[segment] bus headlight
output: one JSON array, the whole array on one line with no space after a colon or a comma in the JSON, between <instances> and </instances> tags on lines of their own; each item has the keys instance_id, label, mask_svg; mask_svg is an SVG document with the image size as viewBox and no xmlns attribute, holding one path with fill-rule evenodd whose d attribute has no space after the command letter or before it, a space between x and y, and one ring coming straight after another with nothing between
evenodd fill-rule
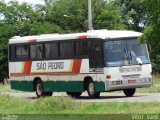
<instances>
[{"instance_id":1,"label":"bus headlight","mask_svg":"<svg viewBox=\"0 0 160 120\"><path fill-rule=\"evenodd\" d=\"M141 81L143 83L150 83L151 82L151 78L142 78Z\"/></svg>"}]
</instances>

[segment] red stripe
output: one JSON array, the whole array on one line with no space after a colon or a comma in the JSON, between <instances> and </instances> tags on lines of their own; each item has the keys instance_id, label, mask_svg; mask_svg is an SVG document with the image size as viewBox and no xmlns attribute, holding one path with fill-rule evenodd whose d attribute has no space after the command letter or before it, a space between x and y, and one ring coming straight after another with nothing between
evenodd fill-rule
<instances>
[{"instance_id":1,"label":"red stripe","mask_svg":"<svg viewBox=\"0 0 160 120\"><path fill-rule=\"evenodd\" d=\"M35 39L27 41L30 43L37 42L37 40Z\"/></svg>"},{"instance_id":2,"label":"red stripe","mask_svg":"<svg viewBox=\"0 0 160 120\"><path fill-rule=\"evenodd\" d=\"M13 76L17 76L30 75L65 75L63 74L69 75L73 75L78 73L66 72L34 72L29 74L19 73L12 73L9 75Z\"/></svg>"},{"instance_id":3,"label":"red stripe","mask_svg":"<svg viewBox=\"0 0 160 120\"><path fill-rule=\"evenodd\" d=\"M82 59L78 59L74 60L73 64L72 73L80 73L81 63L82 63Z\"/></svg>"},{"instance_id":4,"label":"red stripe","mask_svg":"<svg viewBox=\"0 0 160 120\"><path fill-rule=\"evenodd\" d=\"M87 35L82 35L84 36L79 36L78 39L83 39L87 38Z\"/></svg>"},{"instance_id":5,"label":"red stripe","mask_svg":"<svg viewBox=\"0 0 160 120\"><path fill-rule=\"evenodd\" d=\"M26 61L24 65L23 74L30 74L31 70L32 62L30 61Z\"/></svg>"}]
</instances>

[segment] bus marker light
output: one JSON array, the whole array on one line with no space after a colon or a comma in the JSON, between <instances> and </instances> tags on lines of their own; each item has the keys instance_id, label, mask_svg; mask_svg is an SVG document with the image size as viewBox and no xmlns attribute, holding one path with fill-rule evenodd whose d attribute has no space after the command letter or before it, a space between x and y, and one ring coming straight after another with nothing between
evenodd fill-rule
<instances>
[{"instance_id":1,"label":"bus marker light","mask_svg":"<svg viewBox=\"0 0 160 120\"><path fill-rule=\"evenodd\" d=\"M82 39L87 38L87 35L83 35L85 36L80 36L77 38Z\"/></svg>"},{"instance_id":2,"label":"bus marker light","mask_svg":"<svg viewBox=\"0 0 160 120\"><path fill-rule=\"evenodd\" d=\"M111 79L111 75L107 75L106 78L107 79Z\"/></svg>"}]
</instances>

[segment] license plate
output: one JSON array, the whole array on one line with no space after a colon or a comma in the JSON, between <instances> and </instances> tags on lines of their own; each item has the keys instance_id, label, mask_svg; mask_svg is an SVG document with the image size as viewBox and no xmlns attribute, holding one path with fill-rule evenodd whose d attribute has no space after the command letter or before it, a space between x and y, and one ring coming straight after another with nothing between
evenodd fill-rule
<instances>
[{"instance_id":1,"label":"license plate","mask_svg":"<svg viewBox=\"0 0 160 120\"><path fill-rule=\"evenodd\" d=\"M128 83L136 83L136 80L128 80Z\"/></svg>"}]
</instances>

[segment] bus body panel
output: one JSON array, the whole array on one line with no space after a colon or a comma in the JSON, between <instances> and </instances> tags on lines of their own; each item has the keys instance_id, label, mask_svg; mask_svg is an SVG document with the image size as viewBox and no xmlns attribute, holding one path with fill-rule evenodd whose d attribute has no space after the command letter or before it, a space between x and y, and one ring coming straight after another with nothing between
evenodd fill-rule
<instances>
[{"instance_id":1,"label":"bus body panel","mask_svg":"<svg viewBox=\"0 0 160 120\"><path fill-rule=\"evenodd\" d=\"M42 80L44 91L49 92L55 91L62 92L84 92L84 81L86 77L90 77L93 81L95 86L95 91L100 92L116 90L121 90L129 88L149 87L152 84L151 79L151 64L133 65L124 66L116 67L109 67L105 66L101 67L91 67L91 58L101 59L92 56L92 58L88 57L84 57L67 59L63 59L59 58L54 60L44 60L46 59L38 60L14 60L16 61L10 60L9 63L9 72L11 83L11 88L14 89L24 91L34 91L34 82L35 78L39 78ZM35 36L15 37L9 40L9 45L15 45L27 44L27 45L43 43L44 44L50 42L63 42L71 40L76 41L84 41L90 39L97 39L101 41L112 41L112 39L127 38L138 37L142 35L142 34L138 32L126 31L120 31L98 30L92 30L94 31L89 31L85 33L68 34L62 35L39 35ZM94 54L91 51L90 54ZM95 47L96 50L99 51ZM12 54L13 50L12 52L9 54Z\"/></svg>"}]
</instances>

